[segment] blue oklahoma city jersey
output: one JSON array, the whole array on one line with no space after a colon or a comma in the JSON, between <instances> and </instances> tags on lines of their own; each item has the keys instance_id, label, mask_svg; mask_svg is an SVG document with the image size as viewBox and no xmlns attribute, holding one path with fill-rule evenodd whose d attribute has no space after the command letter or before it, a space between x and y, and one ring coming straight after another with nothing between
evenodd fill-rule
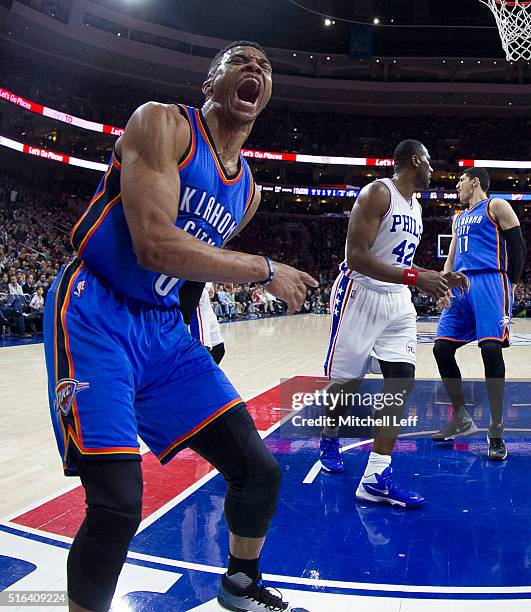
<instances>
[{"instance_id":1,"label":"blue oklahoma city jersey","mask_svg":"<svg viewBox=\"0 0 531 612\"><path fill-rule=\"evenodd\" d=\"M180 112L187 120L191 129L191 136L188 148L178 165L180 180L180 198L176 226L208 244L220 247L228 240L238 226L254 196L255 185L247 163L241 154L237 173L234 177L227 174L217 152L206 122L200 110L182 105L178 105ZM90 204L73 229L71 239L78 256L91 270L105 278L116 291L143 302L164 307L175 307L179 303L178 288L183 281L144 269L139 264L135 255L121 200L120 179L120 162L114 151L106 172Z\"/></svg>"},{"instance_id":2,"label":"blue oklahoma city jersey","mask_svg":"<svg viewBox=\"0 0 531 612\"><path fill-rule=\"evenodd\" d=\"M499 230L498 226L490 215L489 210L490 199L486 199L475 205L472 209L463 211L457 215L454 224L454 229L456 240L456 248L454 266L455 271L469 272L506 271L507 257L505 241Z\"/></svg>"},{"instance_id":3,"label":"blue oklahoma city jersey","mask_svg":"<svg viewBox=\"0 0 531 612\"><path fill-rule=\"evenodd\" d=\"M453 229L456 241L454 269L466 273L470 282L470 290L461 295L457 289L453 290L454 298L449 306L442 311L437 330L437 338L466 343L477 339L480 344L489 341L499 341L504 346L508 346L512 305L511 285L506 273L507 259L505 241L497 225L491 216L489 210L490 198L478 203L470 209L460 213L456 216Z\"/></svg>"}]
</instances>

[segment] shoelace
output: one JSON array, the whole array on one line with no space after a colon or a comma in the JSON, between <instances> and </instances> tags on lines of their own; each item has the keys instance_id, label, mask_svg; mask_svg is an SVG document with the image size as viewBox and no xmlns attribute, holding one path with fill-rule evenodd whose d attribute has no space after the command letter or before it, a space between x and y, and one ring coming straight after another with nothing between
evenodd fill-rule
<instances>
[{"instance_id":1,"label":"shoelace","mask_svg":"<svg viewBox=\"0 0 531 612\"><path fill-rule=\"evenodd\" d=\"M257 584L258 590L258 599L259 603L265 604L269 610L276 611L282 611L286 609L286 604L283 600L282 595L278 589L271 587L267 587L261 582ZM278 595L271 592L267 589L275 590Z\"/></svg>"}]
</instances>

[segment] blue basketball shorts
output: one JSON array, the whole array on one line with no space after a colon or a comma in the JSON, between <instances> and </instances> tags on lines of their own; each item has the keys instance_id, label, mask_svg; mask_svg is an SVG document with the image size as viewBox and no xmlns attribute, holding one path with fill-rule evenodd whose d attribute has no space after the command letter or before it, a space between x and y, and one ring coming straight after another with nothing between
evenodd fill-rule
<instances>
[{"instance_id":1,"label":"blue basketball shorts","mask_svg":"<svg viewBox=\"0 0 531 612\"><path fill-rule=\"evenodd\" d=\"M509 346L510 321L512 310L513 295L510 282L505 273L495 272L468 274L470 282L470 291L460 296L457 289L453 289L454 297L451 301L451 306L442 311L435 338L467 343L477 339L479 344L488 341L499 341L505 346Z\"/></svg>"},{"instance_id":2,"label":"blue basketball shorts","mask_svg":"<svg viewBox=\"0 0 531 612\"><path fill-rule=\"evenodd\" d=\"M140 459L138 436L142 439L161 463L165 463L189 443L193 436L242 404L242 399L199 341L191 336L178 309L161 309L135 301L115 292L105 281L91 272L81 261L75 259L64 267L47 295L44 316L44 335L50 409L54 431L66 475L77 475L76 462L81 456L85 459Z\"/></svg>"}]
</instances>

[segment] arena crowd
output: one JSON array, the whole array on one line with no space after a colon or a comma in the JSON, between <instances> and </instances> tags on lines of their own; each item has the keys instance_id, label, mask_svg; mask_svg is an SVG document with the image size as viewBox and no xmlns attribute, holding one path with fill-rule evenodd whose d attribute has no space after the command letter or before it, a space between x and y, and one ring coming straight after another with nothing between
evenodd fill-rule
<instances>
[{"instance_id":1,"label":"arena crowd","mask_svg":"<svg viewBox=\"0 0 531 612\"><path fill-rule=\"evenodd\" d=\"M79 215L72 205L73 198L65 191L42 190L0 174L0 328L4 334L11 333L27 336L42 330L42 313L46 294L63 265L72 254L68 233ZM319 280L321 286L309 292L301 312L320 314L329 312L330 292L342 259L347 227L347 216L325 216L266 211L257 213L251 224L227 246L231 249L263 254L306 270ZM262 287L254 285L224 285L214 285L211 298L218 319L225 321L285 314L285 304L271 295ZM444 260L436 258L436 238L438 233L449 233L451 221L448 211L442 215L438 207L427 205L424 211L425 230L415 261L420 266L441 270ZM528 261L523 283L516 289L513 315L525 316L531 313L531 261ZM413 289L413 299L419 315L436 315L438 311L433 300ZM523 228L529 242L531 224L524 221Z\"/></svg>"}]
</instances>

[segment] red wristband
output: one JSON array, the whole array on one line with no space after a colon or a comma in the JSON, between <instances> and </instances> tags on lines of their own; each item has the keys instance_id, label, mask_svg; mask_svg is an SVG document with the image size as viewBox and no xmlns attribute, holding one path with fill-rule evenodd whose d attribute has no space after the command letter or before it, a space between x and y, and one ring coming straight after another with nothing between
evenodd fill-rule
<instances>
[{"instance_id":1,"label":"red wristband","mask_svg":"<svg viewBox=\"0 0 531 612\"><path fill-rule=\"evenodd\" d=\"M416 286L418 274L420 273L416 270L411 268L407 268L403 270L402 283L409 286Z\"/></svg>"}]
</instances>

